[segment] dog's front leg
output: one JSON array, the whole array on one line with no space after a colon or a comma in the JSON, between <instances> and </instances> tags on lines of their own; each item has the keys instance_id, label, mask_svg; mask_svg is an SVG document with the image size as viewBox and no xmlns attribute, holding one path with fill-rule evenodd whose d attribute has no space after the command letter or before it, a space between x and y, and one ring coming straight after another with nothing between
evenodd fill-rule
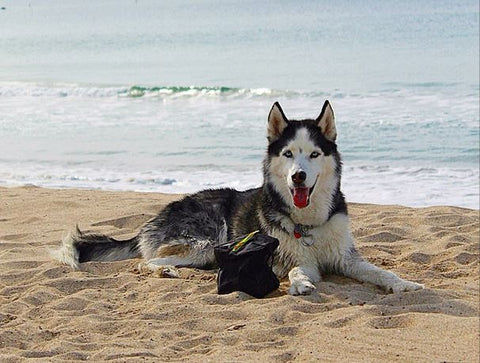
<instances>
[{"instance_id":1,"label":"dog's front leg","mask_svg":"<svg viewBox=\"0 0 480 363\"><path fill-rule=\"evenodd\" d=\"M320 281L320 273L317 267L298 266L293 268L288 274L291 285L289 289L289 294L294 295L309 295L316 289L314 283Z\"/></svg>"},{"instance_id":2,"label":"dog's front leg","mask_svg":"<svg viewBox=\"0 0 480 363\"><path fill-rule=\"evenodd\" d=\"M341 265L342 272L345 276L353 278L357 280L374 284L384 288L387 292L391 292L395 293L418 290L424 288L424 286L417 283L402 279L392 272L390 271L384 270L366 261L361 257L355 249L353 249L344 256L342 267Z\"/></svg>"}]
</instances>

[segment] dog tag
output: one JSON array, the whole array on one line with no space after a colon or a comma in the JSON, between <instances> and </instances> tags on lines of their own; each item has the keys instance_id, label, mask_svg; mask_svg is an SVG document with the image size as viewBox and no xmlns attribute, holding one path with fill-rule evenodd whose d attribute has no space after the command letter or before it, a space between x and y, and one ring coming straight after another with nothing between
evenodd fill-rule
<instances>
[{"instance_id":1,"label":"dog tag","mask_svg":"<svg viewBox=\"0 0 480 363\"><path fill-rule=\"evenodd\" d=\"M311 246L314 242L314 240L312 236L308 235L308 231L307 227L300 224L296 224L294 230L294 235L296 239L301 239L301 243L305 246Z\"/></svg>"},{"instance_id":2,"label":"dog tag","mask_svg":"<svg viewBox=\"0 0 480 363\"><path fill-rule=\"evenodd\" d=\"M301 241L303 245L308 247L312 245L315 241L312 236L303 236L303 237Z\"/></svg>"},{"instance_id":3,"label":"dog tag","mask_svg":"<svg viewBox=\"0 0 480 363\"><path fill-rule=\"evenodd\" d=\"M296 239L299 239L306 234L304 229L302 225L300 224L296 224L294 227L294 232L293 232Z\"/></svg>"}]
</instances>

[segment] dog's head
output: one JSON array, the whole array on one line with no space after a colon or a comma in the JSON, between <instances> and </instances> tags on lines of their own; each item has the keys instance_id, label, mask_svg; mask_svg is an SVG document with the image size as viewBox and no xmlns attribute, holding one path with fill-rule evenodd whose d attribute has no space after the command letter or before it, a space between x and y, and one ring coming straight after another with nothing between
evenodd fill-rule
<instances>
[{"instance_id":1,"label":"dog's head","mask_svg":"<svg viewBox=\"0 0 480 363\"><path fill-rule=\"evenodd\" d=\"M335 175L339 162L335 141L337 135L334 118L334 113L330 103L326 101L318 118L296 121L287 119L278 102L272 106L268 119L268 153L265 164L265 174L271 184L289 205L293 204L296 208L304 208L310 205L310 201L321 194L327 185L336 184Z\"/></svg>"}]
</instances>

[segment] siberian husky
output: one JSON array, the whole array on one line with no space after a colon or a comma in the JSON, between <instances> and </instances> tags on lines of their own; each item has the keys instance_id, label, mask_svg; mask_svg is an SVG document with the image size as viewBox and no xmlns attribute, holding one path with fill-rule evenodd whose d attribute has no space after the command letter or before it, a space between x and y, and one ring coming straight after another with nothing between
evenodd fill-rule
<instances>
[{"instance_id":1,"label":"siberian husky","mask_svg":"<svg viewBox=\"0 0 480 363\"><path fill-rule=\"evenodd\" d=\"M61 248L54 252L54 257L74 268L79 268L79 264L88 261L111 261L141 257L145 259L144 265L153 270L162 266L208 268L215 267L214 246L256 230L277 238L280 242L274 260L274 271L280 279L288 276L290 282L289 293L293 295L307 295L313 292L323 273L337 273L358 280L374 284L394 293L423 289L421 284L404 280L393 273L379 268L364 260L356 250L350 229L346 202L340 188L342 162L335 142L337 135L333 109L327 100L317 119L288 120L279 104L275 103L271 109L268 118L268 145L263 164L264 183L261 187L241 192L230 189L205 190L171 203L156 217L145 224L135 238L120 241L104 235L83 234L78 228L63 240Z\"/></svg>"}]
</instances>

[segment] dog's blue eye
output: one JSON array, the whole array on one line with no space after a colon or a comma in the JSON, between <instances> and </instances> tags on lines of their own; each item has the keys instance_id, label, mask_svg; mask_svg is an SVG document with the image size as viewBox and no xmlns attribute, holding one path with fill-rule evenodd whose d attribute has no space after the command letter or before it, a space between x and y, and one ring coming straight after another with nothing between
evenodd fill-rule
<instances>
[{"instance_id":1,"label":"dog's blue eye","mask_svg":"<svg viewBox=\"0 0 480 363\"><path fill-rule=\"evenodd\" d=\"M283 157L284 156L288 158L292 158L293 156L293 155L291 151L287 151L283 153Z\"/></svg>"},{"instance_id":2,"label":"dog's blue eye","mask_svg":"<svg viewBox=\"0 0 480 363\"><path fill-rule=\"evenodd\" d=\"M316 158L321 154L315 151L310 154L310 158Z\"/></svg>"}]
</instances>

